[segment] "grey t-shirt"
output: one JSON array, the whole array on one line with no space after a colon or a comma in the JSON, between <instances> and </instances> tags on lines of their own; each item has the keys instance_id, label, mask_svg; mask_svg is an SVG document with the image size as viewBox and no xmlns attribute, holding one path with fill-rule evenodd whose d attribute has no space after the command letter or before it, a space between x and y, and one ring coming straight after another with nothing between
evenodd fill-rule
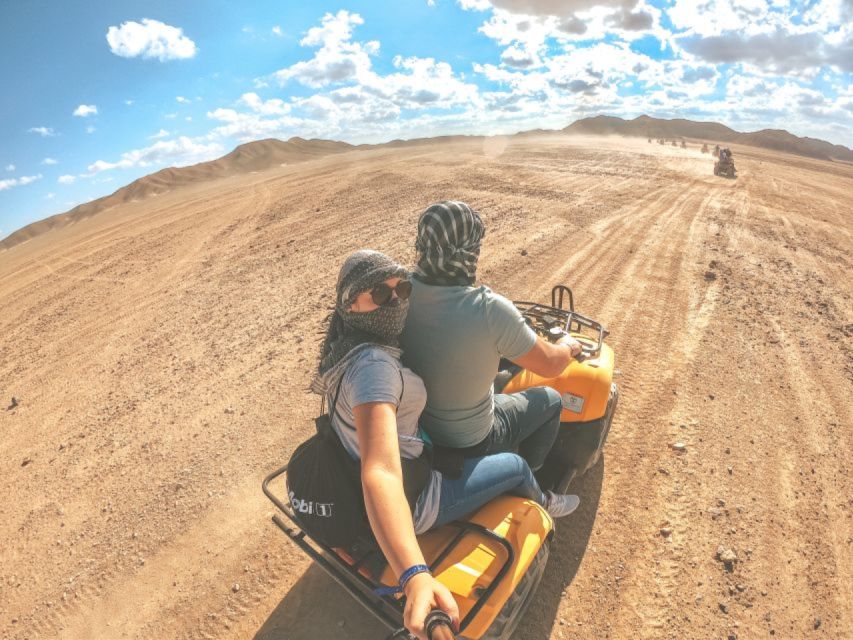
<instances>
[{"instance_id":1,"label":"grey t-shirt","mask_svg":"<svg viewBox=\"0 0 853 640\"><path fill-rule=\"evenodd\" d=\"M380 348L367 347L357 354L343 375L335 413L332 417L332 425L349 454L356 459L360 458L354 418L354 407L367 403L378 402L389 403L397 406L397 426L401 457L414 459L422 454L424 444L419 428L419 418L426 401L426 391L422 380L414 372L402 366L399 360ZM431 476L417 504L413 515L416 533L421 533L431 527L437 516L440 491L440 474L432 470ZM333 398L327 396L327 403Z\"/></svg>"},{"instance_id":2,"label":"grey t-shirt","mask_svg":"<svg viewBox=\"0 0 853 640\"><path fill-rule=\"evenodd\" d=\"M450 447L466 447L476 445L485 438L492 426L494 413L493 382L501 357L515 359L527 353L536 343L536 335L510 301L485 286L430 286L415 279L405 328L401 338L404 363L423 379L427 393L427 401L420 423L435 443Z\"/></svg>"}]
</instances>

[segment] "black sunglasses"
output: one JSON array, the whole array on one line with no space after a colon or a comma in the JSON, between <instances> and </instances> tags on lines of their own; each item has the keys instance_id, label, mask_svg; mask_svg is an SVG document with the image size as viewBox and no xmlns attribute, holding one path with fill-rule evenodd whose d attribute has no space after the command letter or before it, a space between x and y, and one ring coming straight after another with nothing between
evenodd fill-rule
<instances>
[{"instance_id":1,"label":"black sunglasses","mask_svg":"<svg viewBox=\"0 0 853 640\"><path fill-rule=\"evenodd\" d=\"M397 297L402 300L406 300L410 297L412 290L412 285L410 280L400 280L397 285L393 288L384 282L379 283L372 288L370 292L372 301L379 306L387 304L392 298L392 291L395 292Z\"/></svg>"}]
</instances>

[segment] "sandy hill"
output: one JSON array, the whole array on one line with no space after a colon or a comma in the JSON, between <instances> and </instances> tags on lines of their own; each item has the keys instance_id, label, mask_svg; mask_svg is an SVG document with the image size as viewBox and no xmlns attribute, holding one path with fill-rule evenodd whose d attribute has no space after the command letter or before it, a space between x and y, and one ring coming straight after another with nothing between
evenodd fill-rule
<instances>
[{"instance_id":1,"label":"sandy hill","mask_svg":"<svg viewBox=\"0 0 853 640\"><path fill-rule=\"evenodd\" d=\"M164 193L182 186L255 171L262 171L287 163L295 163L352 150L389 149L415 147L444 143L462 143L476 140L482 136L451 135L407 140L397 139L381 144L363 144L354 146L345 142L294 137L288 140L266 139L243 144L219 159L181 168L166 168L139 179L106 196L78 206L65 213L58 214L23 227L0 241L0 250L8 249L50 230L97 214L118 205ZM823 160L838 160L853 162L853 151L843 146L812 138L801 138L783 130L765 130L749 133L741 133L719 123L694 121L683 119L664 120L643 115L632 120L602 115L576 121L561 131L532 130L514 134L517 139L565 133L587 135L612 135L662 138L687 138L752 146L786 152Z\"/></svg>"},{"instance_id":2,"label":"sandy hill","mask_svg":"<svg viewBox=\"0 0 853 640\"><path fill-rule=\"evenodd\" d=\"M823 160L837 160L853 162L853 150L818 139L806 137L799 137L783 130L766 129L754 132L741 133L719 123L694 121L683 119L658 119L643 115L631 120L603 115L579 120L564 129L567 133L587 135L616 135L661 138L688 138L745 145L771 149Z\"/></svg>"},{"instance_id":3,"label":"sandy hill","mask_svg":"<svg viewBox=\"0 0 853 640\"><path fill-rule=\"evenodd\" d=\"M80 205L64 213L55 215L28 225L11 234L0 242L0 249L6 249L39 235L51 229L64 226L72 222L90 217L114 206L160 194L182 186L249 172L263 170L285 163L296 163L352 149L352 145L342 142L294 137L286 141L275 139L265 139L240 145L224 156L215 160L179 168L169 167L138 179L107 196Z\"/></svg>"}]
</instances>

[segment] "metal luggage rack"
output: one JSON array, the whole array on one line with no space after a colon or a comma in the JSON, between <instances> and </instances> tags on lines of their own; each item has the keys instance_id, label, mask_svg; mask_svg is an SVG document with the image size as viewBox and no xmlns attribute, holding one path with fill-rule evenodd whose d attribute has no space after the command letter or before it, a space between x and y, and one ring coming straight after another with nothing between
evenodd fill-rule
<instances>
[{"instance_id":1,"label":"metal luggage rack","mask_svg":"<svg viewBox=\"0 0 853 640\"><path fill-rule=\"evenodd\" d=\"M562 332L569 333L573 332L581 334L590 342L582 341L584 357L594 357L599 354L604 340L609 334L608 330L600 323L578 313L574 309L574 301L571 289L563 285L556 285L551 291L551 305L524 301L514 301L513 303L520 311L529 325L538 333L549 338ZM593 332L595 336L588 336L584 331L585 329ZM569 309L564 309L564 303L568 297Z\"/></svg>"},{"instance_id":2,"label":"metal luggage rack","mask_svg":"<svg viewBox=\"0 0 853 640\"><path fill-rule=\"evenodd\" d=\"M274 514L272 520L286 535L353 597L393 631L392 638L405 637L402 620L405 600L387 596L379 596L373 591L382 585L376 580L370 579L359 571L371 553L354 560L354 564L348 563L332 548L312 538L305 530L294 511L274 494L270 487L271 482L287 473L286 465L266 476L262 484L262 489L266 496L291 523L285 522L279 514ZM433 573L467 535L481 535L500 544L506 552L507 557L495 577L484 590L477 589L478 596L474 605L460 622L459 632L462 633L479 612L506 576L515 559L515 553L509 541L492 530L475 523L458 521L447 525L458 527L459 531L429 565Z\"/></svg>"}]
</instances>

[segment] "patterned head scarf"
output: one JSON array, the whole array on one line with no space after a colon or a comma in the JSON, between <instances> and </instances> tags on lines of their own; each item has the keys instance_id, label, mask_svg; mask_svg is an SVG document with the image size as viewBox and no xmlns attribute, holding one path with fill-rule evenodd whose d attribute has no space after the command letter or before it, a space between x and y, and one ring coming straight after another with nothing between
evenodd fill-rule
<instances>
[{"instance_id":1,"label":"patterned head scarf","mask_svg":"<svg viewBox=\"0 0 853 640\"><path fill-rule=\"evenodd\" d=\"M416 248L420 254L415 274L418 279L428 284L448 286L456 285L469 286L475 282L477 264L482 240L485 235L484 225L478 213L461 201L443 201L432 205L424 211L419 220Z\"/></svg>"},{"instance_id":2,"label":"patterned head scarf","mask_svg":"<svg viewBox=\"0 0 853 640\"><path fill-rule=\"evenodd\" d=\"M399 340L408 310L408 301L395 298L374 310L367 312L356 312L348 310L361 293L392 277L407 278L410 272L386 255L376 251L362 250L350 255L345 261L339 273L336 289L336 304L334 312L329 316L327 333L321 349L319 366L309 390L319 394L327 394L335 387L354 356L366 347L377 346L384 349L396 357L400 355Z\"/></svg>"}]
</instances>

